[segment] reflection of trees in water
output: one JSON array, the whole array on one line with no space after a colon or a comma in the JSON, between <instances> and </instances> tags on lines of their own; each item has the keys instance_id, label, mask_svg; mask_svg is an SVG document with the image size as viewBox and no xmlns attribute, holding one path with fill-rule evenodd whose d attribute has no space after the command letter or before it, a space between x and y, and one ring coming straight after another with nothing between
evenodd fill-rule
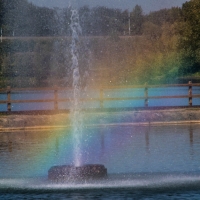
<instances>
[{"instance_id":1,"label":"reflection of trees in water","mask_svg":"<svg viewBox=\"0 0 200 200\"><path fill-rule=\"evenodd\" d=\"M189 131L190 141L190 145L193 146L193 141L194 143L193 138L193 128L191 124L189 127Z\"/></svg>"},{"instance_id":2,"label":"reflection of trees in water","mask_svg":"<svg viewBox=\"0 0 200 200\"><path fill-rule=\"evenodd\" d=\"M150 126L148 126L147 128L146 126L145 134L145 138L146 148L146 152L149 153L150 152L150 148L149 145L150 147L149 138L150 130Z\"/></svg>"},{"instance_id":3,"label":"reflection of trees in water","mask_svg":"<svg viewBox=\"0 0 200 200\"><path fill-rule=\"evenodd\" d=\"M12 152L12 141L9 141L8 144L8 151L11 152Z\"/></svg>"},{"instance_id":4,"label":"reflection of trees in water","mask_svg":"<svg viewBox=\"0 0 200 200\"><path fill-rule=\"evenodd\" d=\"M194 143L199 143L200 141L200 137L197 135L195 135L196 136L194 140L194 138L194 134L196 129L199 129L197 124L197 126L196 126L191 124L189 125L183 125L183 127L179 125L177 126L163 126L153 127L149 126L145 127L143 131L144 131L145 135L145 145L147 153L151 152L150 151L151 142L150 137L151 133L156 130L153 128L155 128L162 134L169 134L166 132L171 132L175 134L180 133L188 132L189 137L187 142L190 144L191 150L192 151L191 154L192 156L194 153L194 148L193 150Z\"/></svg>"},{"instance_id":5,"label":"reflection of trees in water","mask_svg":"<svg viewBox=\"0 0 200 200\"><path fill-rule=\"evenodd\" d=\"M58 156L59 154L59 146L60 144L58 136L55 141L55 155Z\"/></svg>"},{"instance_id":6,"label":"reflection of trees in water","mask_svg":"<svg viewBox=\"0 0 200 200\"><path fill-rule=\"evenodd\" d=\"M4 132L0 133L0 156L1 154L2 153L9 152L16 155L20 152L28 155L31 151L39 151L38 147L41 148L45 148L46 145L48 145L48 140L52 137L50 136L52 135L47 132L41 131L33 132L35 131L29 132L31 131L25 132L27 131L22 131L20 132ZM57 141L59 147L59 140L58 142Z\"/></svg>"},{"instance_id":7,"label":"reflection of trees in water","mask_svg":"<svg viewBox=\"0 0 200 200\"><path fill-rule=\"evenodd\" d=\"M194 156L193 158L194 155L194 143L199 141L194 141L194 132L195 128L190 124L189 128L188 129L189 133L190 145L190 156L191 154L193 160Z\"/></svg>"},{"instance_id":8,"label":"reflection of trees in water","mask_svg":"<svg viewBox=\"0 0 200 200\"><path fill-rule=\"evenodd\" d=\"M156 139L156 137L150 137L153 135L159 135L160 134L165 136L163 137L171 137L168 141L176 139L177 136L182 138L183 135L185 142L185 144L189 146L185 148L189 148L190 154L191 156L195 154L196 144L200 143L200 137L198 133L200 129L200 125L190 125L186 125L180 126L181 125L173 126L157 126L159 127L152 126L136 127L132 127L131 130L133 134L142 134L144 147L147 154L151 153L155 147L151 145L156 141L152 141L153 138ZM0 133L0 156L7 152L13 155L17 155L20 151L23 155L31 153L31 151L35 150L35 154L40 151L43 151L48 145L48 138L50 138L50 134L47 132L21 132L15 133L17 132L7 133ZM108 129L106 128L100 128L98 133L99 145L99 155L102 160L106 156L107 146L112 144L111 140L107 145L107 135ZM54 141L55 156L59 156L60 149L62 142L57 135ZM181 142L177 140L177 144ZM175 137L173 139L173 133ZM179 145L184 145L183 143ZM109 139L113 140L112 138Z\"/></svg>"},{"instance_id":9,"label":"reflection of trees in water","mask_svg":"<svg viewBox=\"0 0 200 200\"><path fill-rule=\"evenodd\" d=\"M100 153L101 151L100 156L102 158L103 158L105 154L105 140L104 129L101 128L100 131L100 140L101 148Z\"/></svg>"}]
</instances>

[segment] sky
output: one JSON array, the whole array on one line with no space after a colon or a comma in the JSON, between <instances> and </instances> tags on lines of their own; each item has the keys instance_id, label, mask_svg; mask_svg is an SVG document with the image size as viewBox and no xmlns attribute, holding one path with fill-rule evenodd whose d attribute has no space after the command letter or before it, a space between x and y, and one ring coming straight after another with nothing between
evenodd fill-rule
<instances>
[{"instance_id":1,"label":"sky","mask_svg":"<svg viewBox=\"0 0 200 200\"><path fill-rule=\"evenodd\" d=\"M165 8L178 7L176 6L181 7L184 2L185 4L186 0L29 0L27 1L31 2L36 5L40 6L51 7L49 8L56 7L67 7L70 5L76 8L80 7L84 5L89 5L90 7L101 6L105 6L111 8L118 8L123 10L128 9L131 11L135 6L137 4L141 6L143 10L144 13L149 13L150 11L154 11L159 10Z\"/></svg>"}]
</instances>

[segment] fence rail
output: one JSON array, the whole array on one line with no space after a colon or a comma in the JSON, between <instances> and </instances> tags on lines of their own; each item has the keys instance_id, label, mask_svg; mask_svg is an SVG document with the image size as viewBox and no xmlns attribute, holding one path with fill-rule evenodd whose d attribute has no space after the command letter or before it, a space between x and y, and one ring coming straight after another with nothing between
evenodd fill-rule
<instances>
[{"instance_id":1,"label":"fence rail","mask_svg":"<svg viewBox=\"0 0 200 200\"><path fill-rule=\"evenodd\" d=\"M188 84L176 84L158 85L124 86L120 86L116 87L114 86L108 87L92 88L88 88L94 90L99 91L99 93L98 97L90 98L81 98L80 101L83 102L88 102L95 101L99 102L100 108L104 108L104 102L107 101L114 101L135 100L144 100L144 107L149 107L148 103L150 99L163 99L188 98L188 105L189 107L193 106L193 98L200 98L200 94L193 94L192 91L194 86L200 86L200 83L196 83L194 84L190 81L189 80ZM49 88L11 88L9 85L7 88L1 89L0 90L0 94L6 94L7 98L4 100L0 100L0 104L6 104L7 106L7 111L10 112L12 107L11 105L14 103L46 103L50 102L54 103L54 110L59 110L59 105L58 107L59 102L69 102L72 100L69 98L59 98L59 94L58 96L59 91L65 91L66 93L72 91L72 88L61 88L57 87ZM149 96L149 89L154 88L167 88L174 87L188 87L188 94L184 95L161 96L155 95L157 96ZM105 91L121 89L132 89L139 88L137 89L142 88L144 89L144 95L142 96L126 97L105 97L104 93ZM23 92L27 93L42 92L46 92L50 91L53 92L53 98L39 99L13 99L11 98L11 94Z\"/></svg>"}]
</instances>

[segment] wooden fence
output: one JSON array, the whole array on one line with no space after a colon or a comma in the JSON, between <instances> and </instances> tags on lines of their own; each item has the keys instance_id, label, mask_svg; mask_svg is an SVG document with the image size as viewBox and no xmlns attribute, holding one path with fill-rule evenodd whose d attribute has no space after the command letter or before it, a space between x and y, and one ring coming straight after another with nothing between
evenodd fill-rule
<instances>
[{"instance_id":1,"label":"wooden fence","mask_svg":"<svg viewBox=\"0 0 200 200\"><path fill-rule=\"evenodd\" d=\"M92 90L99 91L99 93L98 97L92 98L81 98L80 101L86 101L84 102L94 101L99 102L100 108L104 108L104 102L107 101L114 101L135 100L144 100L144 107L149 107L148 103L150 99L163 99L184 98L188 98L188 106L193 106L193 98L200 98L200 94L193 94L192 90L194 86L200 86L200 83L195 83L195 84L190 81L189 80L188 84L181 84L159 85L154 85L132 86L122 86L102 87L97 89L93 88L91 88ZM0 88L0 93L5 95L6 93L7 98L4 100L0 100L0 104L6 104L7 106L7 111L10 112L11 110L11 105L14 103L43 103L52 102L54 105L54 110L59 110L59 105L58 107L59 102L69 102L72 100L69 98L59 98L58 95L59 91L65 91L66 93L73 90L70 88L61 88L57 87L51 88L11 88L9 85L7 88L1 89ZM150 96L148 95L150 87L151 88L172 88L174 87L188 87L188 94L184 95L164 96ZM144 96L124 97L105 97L104 92L107 90L128 89L132 89L130 88L143 88L144 90ZM34 99L30 100L24 99L15 100L11 98L11 94L14 93L18 93L45 92L50 92L50 91L54 93L53 98L49 99Z\"/></svg>"}]
</instances>

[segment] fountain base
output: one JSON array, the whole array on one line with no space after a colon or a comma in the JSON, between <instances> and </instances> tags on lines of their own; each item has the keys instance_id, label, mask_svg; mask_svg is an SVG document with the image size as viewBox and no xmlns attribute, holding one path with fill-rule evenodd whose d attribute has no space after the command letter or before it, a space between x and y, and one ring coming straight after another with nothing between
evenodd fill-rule
<instances>
[{"instance_id":1,"label":"fountain base","mask_svg":"<svg viewBox=\"0 0 200 200\"><path fill-rule=\"evenodd\" d=\"M48 180L52 181L53 182L67 182L80 181L93 180L105 178L107 177L107 169L103 166L105 165L95 164L87 164L89 165L85 165L78 167L69 165L55 166L51 167L48 172Z\"/></svg>"}]
</instances>

